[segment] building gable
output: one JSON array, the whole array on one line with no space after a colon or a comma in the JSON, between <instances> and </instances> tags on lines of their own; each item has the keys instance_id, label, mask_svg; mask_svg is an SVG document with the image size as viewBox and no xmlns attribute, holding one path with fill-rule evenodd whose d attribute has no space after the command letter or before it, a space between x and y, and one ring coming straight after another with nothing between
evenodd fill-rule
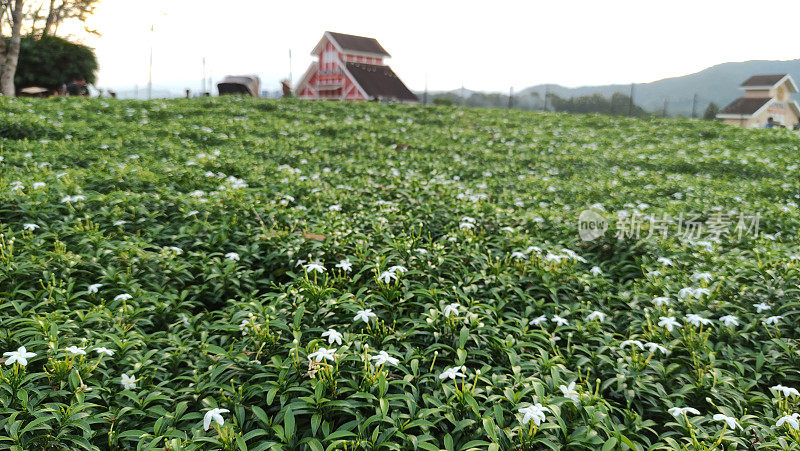
<instances>
[{"instance_id":1,"label":"building gable","mask_svg":"<svg viewBox=\"0 0 800 451\"><path fill-rule=\"evenodd\" d=\"M410 91L389 66L383 65L383 57L389 57L388 53L375 39L339 33L326 32L312 51L312 55L318 56L318 60L311 65L295 89L298 97L309 99L365 100L384 99L413 102L417 102L418 98Z\"/></svg>"}]
</instances>

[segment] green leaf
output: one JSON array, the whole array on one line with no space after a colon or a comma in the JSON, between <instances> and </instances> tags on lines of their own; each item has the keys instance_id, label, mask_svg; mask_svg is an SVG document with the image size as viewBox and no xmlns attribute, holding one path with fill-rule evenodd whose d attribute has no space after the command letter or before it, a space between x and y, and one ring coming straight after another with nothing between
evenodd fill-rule
<instances>
[{"instance_id":1,"label":"green leaf","mask_svg":"<svg viewBox=\"0 0 800 451\"><path fill-rule=\"evenodd\" d=\"M295 431L295 419L294 414L291 408L288 408L284 415L284 431L287 441L290 441L294 435Z\"/></svg>"}]
</instances>

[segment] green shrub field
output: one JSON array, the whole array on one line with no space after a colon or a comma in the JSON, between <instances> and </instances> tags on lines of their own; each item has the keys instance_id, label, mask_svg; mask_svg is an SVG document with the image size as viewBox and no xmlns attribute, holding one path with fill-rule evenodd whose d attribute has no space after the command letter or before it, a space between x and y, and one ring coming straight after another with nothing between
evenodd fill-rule
<instances>
[{"instance_id":1,"label":"green shrub field","mask_svg":"<svg viewBox=\"0 0 800 451\"><path fill-rule=\"evenodd\" d=\"M142 102L101 99L0 100L0 449L440 450L800 449L799 265L800 137L786 130L744 130L712 122L624 118L445 107L214 98ZM590 222L600 228L592 237L582 236Z\"/></svg>"}]
</instances>

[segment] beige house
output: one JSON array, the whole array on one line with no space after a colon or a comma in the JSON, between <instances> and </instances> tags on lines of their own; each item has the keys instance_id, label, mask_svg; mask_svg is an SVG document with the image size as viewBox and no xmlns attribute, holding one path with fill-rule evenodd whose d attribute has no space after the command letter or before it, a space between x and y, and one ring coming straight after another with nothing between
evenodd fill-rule
<instances>
[{"instance_id":1,"label":"beige house","mask_svg":"<svg viewBox=\"0 0 800 451\"><path fill-rule=\"evenodd\" d=\"M787 74L777 74L773 75L755 75L746 80L739 88L745 91L743 97L736 99L717 114L717 118L728 124L749 128L764 128L771 117L776 126L792 127L800 121L800 106L791 98L791 94L798 92L798 88L791 76Z\"/></svg>"}]
</instances>

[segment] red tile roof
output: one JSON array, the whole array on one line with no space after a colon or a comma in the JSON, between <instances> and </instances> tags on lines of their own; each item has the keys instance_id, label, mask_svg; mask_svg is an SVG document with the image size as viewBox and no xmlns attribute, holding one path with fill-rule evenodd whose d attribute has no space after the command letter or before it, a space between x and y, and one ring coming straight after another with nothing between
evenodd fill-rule
<instances>
[{"instance_id":1,"label":"red tile roof","mask_svg":"<svg viewBox=\"0 0 800 451\"><path fill-rule=\"evenodd\" d=\"M372 38L332 32L327 32L339 45L343 50L347 50L368 53L378 54L386 56L390 56L388 52L380 45L376 39Z\"/></svg>"},{"instance_id":2,"label":"red tile roof","mask_svg":"<svg viewBox=\"0 0 800 451\"><path fill-rule=\"evenodd\" d=\"M370 98L383 98L410 101L418 101L417 96L411 92L401 80L397 76L389 66L347 62L346 65L348 71Z\"/></svg>"}]
</instances>

